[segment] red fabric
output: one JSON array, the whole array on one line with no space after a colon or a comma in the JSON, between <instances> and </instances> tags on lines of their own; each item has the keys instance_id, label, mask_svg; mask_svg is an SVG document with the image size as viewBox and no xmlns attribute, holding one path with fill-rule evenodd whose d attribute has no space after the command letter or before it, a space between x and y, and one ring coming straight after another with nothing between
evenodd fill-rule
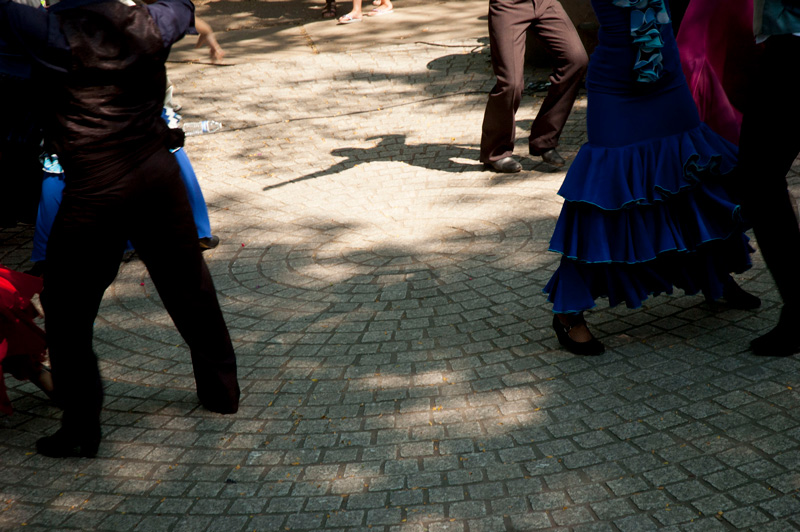
<instances>
[{"instance_id":1,"label":"red fabric","mask_svg":"<svg viewBox=\"0 0 800 532\"><path fill-rule=\"evenodd\" d=\"M46 351L45 332L32 321L38 316L38 312L31 303L31 298L42 290L42 279L4 268L0 264L0 372L3 372L9 357L20 356L29 357L25 364L14 364L19 367L38 367L44 359ZM11 413L11 406L6 391L4 380L0 377L0 412ZM18 378L25 378L25 375L13 375Z\"/></svg>"},{"instance_id":2,"label":"red fabric","mask_svg":"<svg viewBox=\"0 0 800 532\"><path fill-rule=\"evenodd\" d=\"M8 414L12 413L10 402L8 398L5 383L3 378L0 378L0 412ZM7 354L8 346L8 342L4 339L0 341L0 373L2 370L2 363Z\"/></svg>"},{"instance_id":3,"label":"red fabric","mask_svg":"<svg viewBox=\"0 0 800 532\"><path fill-rule=\"evenodd\" d=\"M752 61L757 51L752 30L753 0L692 0L682 20L677 38L684 73L702 120L721 136L738 145L742 117L741 106Z\"/></svg>"}]
</instances>

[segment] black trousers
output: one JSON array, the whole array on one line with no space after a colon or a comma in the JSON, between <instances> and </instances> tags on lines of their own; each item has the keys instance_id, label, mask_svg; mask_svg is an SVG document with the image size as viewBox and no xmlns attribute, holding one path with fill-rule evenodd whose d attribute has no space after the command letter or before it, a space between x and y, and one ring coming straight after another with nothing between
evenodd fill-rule
<instances>
[{"instance_id":1,"label":"black trousers","mask_svg":"<svg viewBox=\"0 0 800 532\"><path fill-rule=\"evenodd\" d=\"M0 102L3 102L2 115L0 122L0 226L14 226L18 221L35 224L41 188L42 171L39 159L41 138L39 109L41 105L37 88L31 81L3 75L0 71Z\"/></svg>"},{"instance_id":2,"label":"black trousers","mask_svg":"<svg viewBox=\"0 0 800 532\"><path fill-rule=\"evenodd\" d=\"M209 271L201 255L190 207L174 156L164 147L117 179L95 182L65 166L67 181L62 202L48 243L46 272L42 297L54 384L63 406L62 427L70 432L98 430L103 393L97 359L92 348L93 325L104 292L116 276L126 240L130 239L149 272L167 310L190 349L199 400L214 411L233 412L238 408L239 392L234 352Z\"/></svg>"},{"instance_id":3,"label":"black trousers","mask_svg":"<svg viewBox=\"0 0 800 532\"><path fill-rule=\"evenodd\" d=\"M519 107L524 87L524 62L527 28L532 27L535 34L555 60L555 68L550 77L551 86L532 125L529 141L529 150L532 155L537 155L556 147L577 95L583 75L588 65L588 57L576 30L569 17L557 0L490 0L488 20L492 63L497 81L489 96L483 121L480 154L481 162L497 161L513 154L515 135L515 115Z\"/></svg>"},{"instance_id":4,"label":"black trousers","mask_svg":"<svg viewBox=\"0 0 800 532\"><path fill-rule=\"evenodd\" d=\"M740 141L738 174L736 186L745 217L752 223L758 246L773 277L784 303L784 311L794 318L800 318L800 231L787 186L786 176L800 151L800 103L798 89L800 85L800 36L771 36L767 41L744 112Z\"/></svg>"},{"instance_id":5,"label":"black trousers","mask_svg":"<svg viewBox=\"0 0 800 532\"><path fill-rule=\"evenodd\" d=\"M690 2L690 0L670 0L669 5L671 15L673 32L674 36L678 34L680 25Z\"/></svg>"}]
</instances>

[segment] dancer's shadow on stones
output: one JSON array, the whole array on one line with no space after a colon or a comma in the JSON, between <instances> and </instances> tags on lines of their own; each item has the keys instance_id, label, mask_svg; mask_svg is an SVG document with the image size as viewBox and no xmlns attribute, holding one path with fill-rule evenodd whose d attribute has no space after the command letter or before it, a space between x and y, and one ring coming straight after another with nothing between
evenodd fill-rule
<instances>
[{"instance_id":1,"label":"dancer's shadow on stones","mask_svg":"<svg viewBox=\"0 0 800 532\"><path fill-rule=\"evenodd\" d=\"M406 136L401 134L376 135L364 140L369 141L380 139L377 144L369 148L349 147L332 150L330 155L347 158L326 169L285 181L263 187L265 191L296 183L342 172L353 168L357 165L379 161L388 161L399 162L432 170L460 173L483 170L483 165L478 161L480 149L468 145L435 143L406 144Z\"/></svg>"}]
</instances>

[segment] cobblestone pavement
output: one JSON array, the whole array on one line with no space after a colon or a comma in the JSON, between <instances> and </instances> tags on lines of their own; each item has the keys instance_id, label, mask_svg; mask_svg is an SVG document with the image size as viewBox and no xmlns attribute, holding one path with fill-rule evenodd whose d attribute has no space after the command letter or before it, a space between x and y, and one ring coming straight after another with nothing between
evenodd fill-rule
<instances>
[{"instance_id":1,"label":"cobblestone pavement","mask_svg":"<svg viewBox=\"0 0 800 532\"><path fill-rule=\"evenodd\" d=\"M754 268L738 279L765 302L758 313L708 305L700 296L660 296L638 311L600 307L588 315L594 331L610 348L601 358L578 358L560 350L550 327L551 311L540 291L558 262L546 248L560 205L556 191L565 174L526 156L521 174L502 176L483 171L477 160L483 105L493 82L484 44L474 39L431 44L409 43L340 53L281 56L249 64L180 70L174 76L185 119L216 118L227 126L222 133L188 139L187 150L201 179L220 247L206 254L238 353L243 399L239 414L225 417L202 410L195 397L188 351L168 318L141 262L125 262L104 300L95 328L107 396L103 416L105 437L97 459L50 459L33 454L35 440L58 426L58 412L32 385L7 379L16 413L0 420L0 526L3 530L208 531L487 532L541 530L728 530L783 531L800 529L800 397L800 364L796 358L760 360L747 353L747 341L776 322L778 295L757 253ZM23 269L32 245L30 228L0 231L0 262ZM564 154L572 157L585 139L585 97L580 97L562 140ZM526 96L520 113L518 154L527 156L525 134L540 100Z\"/></svg>"}]
</instances>

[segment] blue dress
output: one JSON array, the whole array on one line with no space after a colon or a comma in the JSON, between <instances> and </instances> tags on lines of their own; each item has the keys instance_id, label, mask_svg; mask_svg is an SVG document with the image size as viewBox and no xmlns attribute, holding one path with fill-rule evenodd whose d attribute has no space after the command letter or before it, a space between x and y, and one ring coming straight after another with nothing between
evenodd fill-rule
<instances>
[{"instance_id":1,"label":"blue dress","mask_svg":"<svg viewBox=\"0 0 800 532\"><path fill-rule=\"evenodd\" d=\"M581 147L558 193L565 199L549 248L562 255L560 265L544 289L555 313L575 313L594 307L596 298L607 297L611 306L624 302L631 308L638 308L650 294L671 293L675 286L692 295L701 291L712 300L722 297L723 283L731 272L741 272L750 267L750 249L737 209L721 185L736 164L737 148L701 122L684 78L665 0L591 0L600 24L599 43L591 58L587 78L588 101L587 116L588 142Z\"/></svg>"}]
</instances>

